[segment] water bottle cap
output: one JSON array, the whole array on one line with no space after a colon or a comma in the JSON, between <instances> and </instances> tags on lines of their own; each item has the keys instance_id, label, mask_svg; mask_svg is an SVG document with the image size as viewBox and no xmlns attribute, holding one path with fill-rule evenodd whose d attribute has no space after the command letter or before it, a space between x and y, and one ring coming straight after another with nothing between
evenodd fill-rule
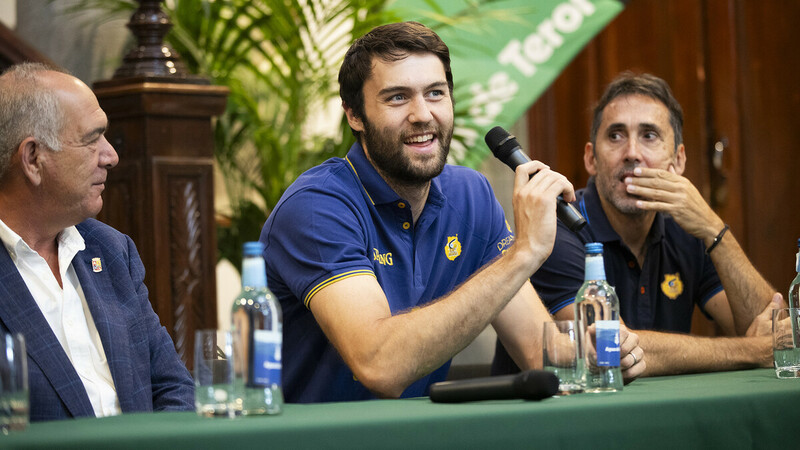
<instances>
[{"instance_id":1,"label":"water bottle cap","mask_svg":"<svg viewBox=\"0 0 800 450\"><path fill-rule=\"evenodd\" d=\"M601 243L593 242L591 243L586 243L585 246L585 250L587 254L602 254L603 250L603 244Z\"/></svg>"},{"instance_id":2,"label":"water bottle cap","mask_svg":"<svg viewBox=\"0 0 800 450\"><path fill-rule=\"evenodd\" d=\"M261 256L264 250L264 244L258 241L252 241L250 242L245 242L243 246L243 256Z\"/></svg>"}]
</instances>

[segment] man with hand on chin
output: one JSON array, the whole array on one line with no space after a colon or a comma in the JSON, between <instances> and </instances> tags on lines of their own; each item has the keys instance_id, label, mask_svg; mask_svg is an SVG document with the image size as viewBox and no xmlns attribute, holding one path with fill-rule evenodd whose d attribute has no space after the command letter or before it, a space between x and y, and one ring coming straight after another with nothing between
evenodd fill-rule
<instances>
[{"instance_id":1,"label":"man with hand on chin","mask_svg":"<svg viewBox=\"0 0 800 450\"><path fill-rule=\"evenodd\" d=\"M300 176L276 205L262 231L270 289L279 297L284 312L283 389L288 402L316 402L427 395L430 384L445 379L451 358L470 343L490 323L519 364L527 369L541 366L542 323L551 319L528 280L551 251L556 229L556 196L575 199L570 182L538 161L518 167L513 191L517 235L515 239L486 179L474 170L445 164L453 131L453 85L448 48L433 31L415 22L380 26L356 41L347 52L339 74L340 92L347 119L358 141L344 158L334 158ZM636 335L623 330L622 356L633 350L641 357ZM645 367L641 364L625 366L627 376L636 377Z\"/></svg>"},{"instance_id":2,"label":"man with hand on chin","mask_svg":"<svg viewBox=\"0 0 800 450\"><path fill-rule=\"evenodd\" d=\"M584 266L584 242L601 242L604 246L604 261L607 278L619 296L621 317L625 324L636 331L647 358L646 375L656 375L741 369L752 367L770 367L772 363L771 340L765 331L772 309L783 304L783 300L750 263L730 230L703 199L694 185L682 175L687 160L682 139L683 116L682 109L664 81L651 75L624 73L611 83L595 109L590 142L585 145L584 163L591 178L586 188L578 191L575 205L585 216L587 224L577 235L559 223L554 251L531 279L551 314L560 319L573 319L575 295L583 282ZM688 335L695 303L730 337L711 338ZM492 373L508 373L518 370L499 341ZM632 364L637 355L629 355Z\"/></svg>"}]
</instances>

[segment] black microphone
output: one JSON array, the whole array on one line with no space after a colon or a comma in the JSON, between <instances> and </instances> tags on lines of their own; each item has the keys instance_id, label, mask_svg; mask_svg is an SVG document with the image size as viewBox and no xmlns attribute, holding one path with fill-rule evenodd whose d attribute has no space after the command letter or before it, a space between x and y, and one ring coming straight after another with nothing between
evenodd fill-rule
<instances>
[{"instance_id":1,"label":"black microphone","mask_svg":"<svg viewBox=\"0 0 800 450\"><path fill-rule=\"evenodd\" d=\"M516 138L500 126L496 126L489 131L485 137L485 142L492 152L494 156L506 164L513 170L519 165L530 161L529 157L523 152ZM574 206L564 201L560 194L557 199L557 216L571 231L576 232L585 226L586 222L584 218Z\"/></svg>"},{"instance_id":2,"label":"black microphone","mask_svg":"<svg viewBox=\"0 0 800 450\"><path fill-rule=\"evenodd\" d=\"M472 401L513 399L540 400L552 396L558 391L559 383L557 376L550 372L539 370L529 370L513 375L509 375L440 382L432 384L430 388L430 397L433 402L448 403L456 403Z\"/></svg>"}]
</instances>

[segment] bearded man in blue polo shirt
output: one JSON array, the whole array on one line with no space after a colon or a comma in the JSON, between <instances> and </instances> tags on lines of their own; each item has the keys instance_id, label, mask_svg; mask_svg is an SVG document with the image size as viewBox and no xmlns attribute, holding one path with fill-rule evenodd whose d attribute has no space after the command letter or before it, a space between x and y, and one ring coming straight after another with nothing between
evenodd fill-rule
<instances>
[{"instance_id":1,"label":"bearded man in blue polo shirt","mask_svg":"<svg viewBox=\"0 0 800 450\"><path fill-rule=\"evenodd\" d=\"M620 298L621 316L625 324L637 332L647 357L646 375L729 370L772 365L771 339L769 333L771 310L784 304L782 299L751 264L729 229L704 200L689 180L681 175L687 161L682 140L683 112L667 84L659 78L646 74L623 73L611 83L595 109L589 144L585 146L584 161L591 178L586 188L578 191L575 205L587 219L587 225L576 235L559 223L554 251L532 278L532 282L551 313L558 319L574 319L574 300L584 276L584 242L603 242L606 275ZM709 338L689 335L695 304L717 324L728 337ZM496 374L518 371L499 341L492 371ZM639 355L629 355L630 363Z\"/></svg>"},{"instance_id":2,"label":"bearded man in blue polo shirt","mask_svg":"<svg viewBox=\"0 0 800 450\"><path fill-rule=\"evenodd\" d=\"M486 179L475 171L445 164L453 129L452 79L448 48L434 32L420 24L408 22L377 27L349 48L339 74L340 92L347 119L358 141L344 158L334 158L300 176L275 207L262 230L270 289L279 297L284 314L283 389L288 402L322 402L426 395L430 384L445 378L451 358L491 323L517 362L525 368L541 365L541 323L551 320L528 280L551 251L556 229L555 203L557 195L575 199L570 182L538 161L517 168L514 189L515 239ZM636 335L622 330L622 356L632 351L642 356ZM636 377L644 368L644 364L624 366L626 377Z\"/></svg>"}]
</instances>

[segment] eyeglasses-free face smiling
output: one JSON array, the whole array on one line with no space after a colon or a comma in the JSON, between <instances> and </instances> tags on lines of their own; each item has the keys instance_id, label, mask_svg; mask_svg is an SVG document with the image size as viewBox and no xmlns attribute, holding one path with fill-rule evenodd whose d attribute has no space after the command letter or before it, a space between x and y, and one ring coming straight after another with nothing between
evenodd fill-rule
<instances>
[{"instance_id":1,"label":"eyeglasses-free face smiling","mask_svg":"<svg viewBox=\"0 0 800 450\"><path fill-rule=\"evenodd\" d=\"M362 144L368 157L382 175L399 184L410 185L426 183L441 172L445 164L453 131L453 102L448 87L442 62L433 54L409 54L405 58L394 61L386 61L379 58L373 58L372 73L364 84L364 117L357 118L348 113L351 128L362 132Z\"/></svg>"}]
</instances>

